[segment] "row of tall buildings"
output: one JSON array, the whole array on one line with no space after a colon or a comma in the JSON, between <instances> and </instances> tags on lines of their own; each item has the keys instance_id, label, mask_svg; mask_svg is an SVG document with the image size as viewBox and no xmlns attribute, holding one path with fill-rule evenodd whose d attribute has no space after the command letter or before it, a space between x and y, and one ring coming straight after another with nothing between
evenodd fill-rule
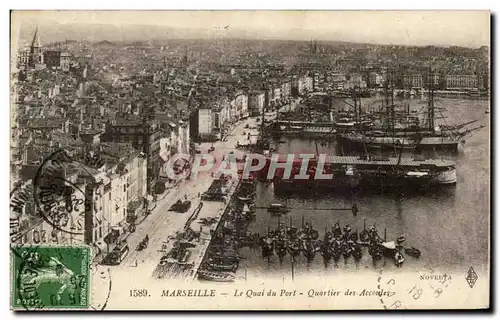
<instances>
[{"instance_id":1,"label":"row of tall buildings","mask_svg":"<svg viewBox=\"0 0 500 320\"><path fill-rule=\"evenodd\" d=\"M213 141L221 138L228 133L231 128L236 122L251 116L257 116L261 115L266 111L270 111L290 103L292 98L314 91L314 76L306 74L302 75L292 75L282 78L274 78L268 79L255 88L250 90L243 88L237 88L231 93L219 96L209 103L202 103L192 112L190 117L191 137L198 141Z\"/></svg>"},{"instance_id":2,"label":"row of tall buildings","mask_svg":"<svg viewBox=\"0 0 500 320\"><path fill-rule=\"evenodd\" d=\"M356 87L365 88L383 88L388 83L398 89L415 89L428 88L430 84L437 90L468 90L472 89L489 90L489 75L484 73L480 74L451 74L420 72L399 72L395 70L391 71L356 73L344 74L346 73L332 73L324 76L323 82L328 83L336 89L347 89Z\"/></svg>"},{"instance_id":3,"label":"row of tall buildings","mask_svg":"<svg viewBox=\"0 0 500 320\"><path fill-rule=\"evenodd\" d=\"M415 88L427 88L429 84L433 85L435 89L448 90L468 90L472 89L487 90L489 89L489 78L488 74L433 74L430 79L427 74L418 73L403 74L402 88L408 89Z\"/></svg>"}]
</instances>

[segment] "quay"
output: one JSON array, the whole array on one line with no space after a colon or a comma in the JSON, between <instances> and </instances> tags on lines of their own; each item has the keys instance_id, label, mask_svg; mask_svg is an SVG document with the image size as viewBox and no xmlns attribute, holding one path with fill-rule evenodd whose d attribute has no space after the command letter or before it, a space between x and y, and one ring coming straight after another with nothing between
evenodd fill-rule
<instances>
[{"instance_id":1,"label":"quay","mask_svg":"<svg viewBox=\"0 0 500 320\"><path fill-rule=\"evenodd\" d=\"M212 176L212 172L200 172L195 179L188 179L182 182L174 196L165 204L160 206L163 212L154 213L156 221L152 222L150 229L145 229L144 232L154 232L154 236L150 237L150 247L146 251L150 254L136 251L131 253L125 262L130 267L135 267L134 263L143 257L154 263L148 266L152 272L152 276L158 279L172 279L189 281L195 278L212 240L212 234L219 224L224 214L231 205L231 200L238 186L238 181L236 177L229 177L224 184L223 196L211 198L209 194L214 185L220 185L219 180ZM248 119L237 124L229 135L223 141L219 141L212 144L201 144L196 146L201 153L210 152L218 162L229 153L234 152L237 157L241 157L245 152L235 149L236 143L245 137L254 131L244 127L248 125L255 125L255 119ZM191 204L190 208L186 213L172 212L166 212L177 199L189 200ZM213 146L215 151L206 151ZM243 163L238 163L238 167L243 166ZM204 223L207 219L211 223Z\"/></svg>"},{"instance_id":2,"label":"quay","mask_svg":"<svg viewBox=\"0 0 500 320\"><path fill-rule=\"evenodd\" d=\"M206 228L201 232L200 239L200 243L196 249L196 258L193 266L190 272L190 277L194 280L197 278L200 267L205 258L208 249L212 241L212 236L215 231L219 228L221 224L224 220L224 216L230 211L233 204L235 200L235 192L238 188L240 183L239 181L231 181L232 185L230 190L228 194L229 201L225 203L219 203L210 201L205 203L209 204L209 208L214 209L218 209L216 217L217 221L215 225L211 226L210 228ZM209 210L204 210L203 209L204 213L208 213L208 215L204 214L200 219L204 218L208 218L210 213L215 211Z\"/></svg>"}]
</instances>

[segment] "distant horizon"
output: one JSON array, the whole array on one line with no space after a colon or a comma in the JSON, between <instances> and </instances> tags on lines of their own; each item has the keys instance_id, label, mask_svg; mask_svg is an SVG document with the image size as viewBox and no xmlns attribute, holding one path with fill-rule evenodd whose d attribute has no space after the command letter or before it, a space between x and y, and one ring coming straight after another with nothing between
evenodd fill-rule
<instances>
[{"instance_id":1,"label":"distant horizon","mask_svg":"<svg viewBox=\"0 0 500 320\"><path fill-rule=\"evenodd\" d=\"M105 40L116 43L155 40L184 39L194 40L225 39L258 40L335 42L372 45L425 47L426 46L447 47L456 46L474 49L490 45L490 13L485 11L248 11L73 11L11 11L11 25L12 39L29 41L38 25L42 43L62 42L68 40L98 42Z\"/></svg>"},{"instance_id":2,"label":"distant horizon","mask_svg":"<svg viewBox=\"0 0 500 320\"><path fill-rule=\"evenodd\" d=\"M327 44L329 45L333 43L348 44L361 45L384 46L414 47L428 47L449 48L454 47L475 50L485 47L489 48L489 45L484 45L476 47L456 45L431 45L427 44L415 45L408 45L393 43L378 43L362 42L350 41L328 40L304 39L292 39L270 38L247 38L229 37L223 39L226 41L236 40L241 41L272 41L295 42L308 42L313 41L319 44ZM103 42L109 42L114 45L126 44L130 44L134 42L164 41L171 40L179 40L194 41L198 40L209 41L217 40L219 38L208 38L194 37L190 38L172 37L170 38L160 39L156 38L139 40L141 39L124 41L118 40L110 40L106 39L100 40L83 40L67 39L48 42L47 45L62 43L67 41L78 42L98 43Z\"/></svg>"}]
</instances>

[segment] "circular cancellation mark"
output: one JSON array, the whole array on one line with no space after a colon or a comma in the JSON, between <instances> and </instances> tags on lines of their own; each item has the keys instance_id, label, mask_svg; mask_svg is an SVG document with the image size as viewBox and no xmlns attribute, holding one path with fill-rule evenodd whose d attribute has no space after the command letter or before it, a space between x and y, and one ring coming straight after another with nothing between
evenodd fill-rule
<instances>
[{"instance_id":1,"label":"circular cancellation mark","mask_svg":"<svg viewBox=\"0 0 500 320\"><path fill-rule=\"evenodd\" d=\"M75 227L73 215L83 216L88 209L89 203L86 199L85 192L80 189L76 184L68 180L66 176L69 170L76 167L75 162L65 149L59 149L53 153L43 161L37 172L33 183L34 187L33 194L35 205L44 221L60 231L70 234L77 235L83 234L83 230ZM76 163L77 166L82 164Z\"/></svg>"}]
</instances>

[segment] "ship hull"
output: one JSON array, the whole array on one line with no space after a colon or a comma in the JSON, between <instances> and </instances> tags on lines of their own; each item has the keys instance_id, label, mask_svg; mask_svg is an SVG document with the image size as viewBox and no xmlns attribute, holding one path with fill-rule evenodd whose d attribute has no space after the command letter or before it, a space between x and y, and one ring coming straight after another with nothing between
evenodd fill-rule
<instances>
[{"instance_id":1,"label":"ship hull","mask_svg":"<svg viewBox=\"0 0 500 320\"><path fill-rule=\"evenodd\" d=\"M303 138L315 138L328 139L332 139L335 137L336 131L333 129L327 129L329 130L319 131L282 131L278 132L279 137L280 136L288 137Z\"/></svg>"},{"instance_id":2,"label":"ship hull","mask_svg":"<svg viewBox=\"0 0 500 320\"><path fill-rule=\"evenodd\" d=\"M442 187L455 185L457 181L456 169L451 170L423 177L413 177L405 175L366 175L338 177L326 180L285 180L277 179L274 183L275 190L279 191L311 189L336 189L340 190L353 189L420 189L432 187Z\"/></svg>"},{"instance_id":3,"label":"ship hull","mask_svg":"<svg viewBox=\"0 0 500 320\"><path fill-rule=\"evenodd\" d=\"M273 165L274 169L271 169L271 158L258 175L260 181L273 180L276 189L309 189L313 188L322 189L380 189L409 187L413 189L425 188L433 186L452 185L457 182L457 175L454 161L445 160L402 158L365 157L341 156L329 156L322 164L310 159L307 163L300 160L295 160L290 171L286 174L284 163L279 160ZM308 165L306 179L300 172L304 170L303 165ZM315 171L321 170L322 175ZM279 164L281 168L275 168Z\"/></svg>"},{"instance_id":4,"label":"ship hull","mask_svg":"<svg viewBox=\"0 0 500 320\"><path fill-rule=\"evenodd\" d=\"M425 137L418 141L412 139L401 137L368 137L362 138L357 136L341 135L337 135L337 140L340 145L348 147L351 149L362 150L366 148L371 149L393 150L396 148L406 150L424 149L427 150L443 150L456 152L458 149L459 141L451 139L447 137Z\"/></svg>"}]
</instances>

